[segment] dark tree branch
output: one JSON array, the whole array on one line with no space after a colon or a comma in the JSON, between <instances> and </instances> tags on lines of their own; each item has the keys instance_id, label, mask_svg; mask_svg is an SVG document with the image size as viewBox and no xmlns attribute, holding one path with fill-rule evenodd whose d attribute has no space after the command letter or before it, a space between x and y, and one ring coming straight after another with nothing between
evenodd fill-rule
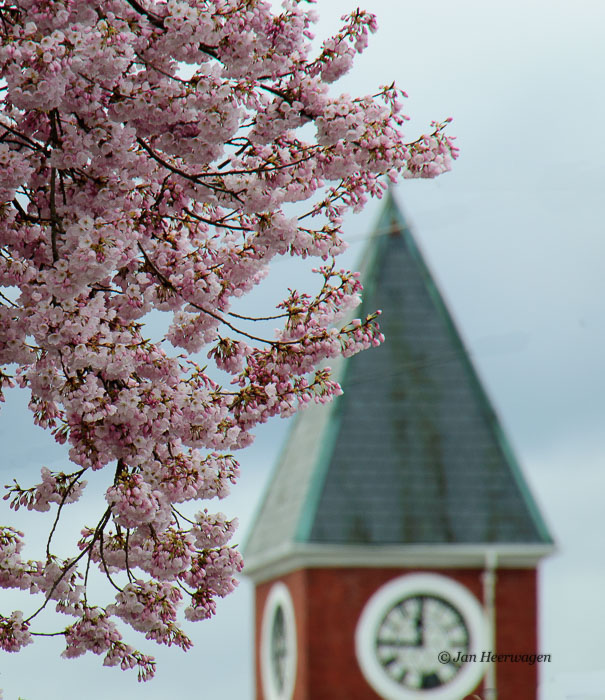
<instances>
[{"instance_id":1,"label":"dark tree branch","mask_svg":"<svg viewBox=\"0 0 605 700\"><path fill-rule=\"evenodd\" d=\"M47 595L46 599L42 605L23 622L27 623L29 622L46 607L58 585L69 571L90 551L101 534L107 523L111 514L111 508L108 507L97 526L93 535L93 539L80 554L65 565L61 574L54 583Z\"/></svg>"},{"instance_id":2,"label":"dark tree branch","mask_svg":"<svg viewBox=\"0 0 605 700\"><path fill-rule=\"evenodd\" d=\"M157 268L150 259L140 243L137 244L142 253L146 262L154 273L163 284L172 291L180 296L188 304L200 311L216 319L228 327L235 332L250 339L270 345L274 347L279 347L298 344L301 341L273 341L255 336L241 330L234 326L223 317L191 301L184 298L182 294Z\"/></svg>"},{"instance_id":3,"label":"dark tree branch","mask_svg":"<svg viewBox=\"0 0 605 700\"><path fill-rule=\"evenodd\" d=\"M47 541L46 549L47 561L49 561L51 557L50 552L50 545L61 515L62 510L65 504L67 498L72 489L86 471L86 467L78 472L75 473L74 478L70 483L64 493L58 508L56 516Z\"/></svg>"}]
</instances>

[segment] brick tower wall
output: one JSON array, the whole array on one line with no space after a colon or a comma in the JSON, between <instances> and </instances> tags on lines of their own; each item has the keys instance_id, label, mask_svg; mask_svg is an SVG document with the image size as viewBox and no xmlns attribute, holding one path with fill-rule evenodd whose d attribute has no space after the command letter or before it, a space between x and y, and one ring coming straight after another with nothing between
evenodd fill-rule
<instances>
[{"instance_id":1,"label":"brick tower wall","mask_svg":"<svg viewBox=\"0 0 605 700\"><path fill-rule=\"evenodd\" d=\"M448 576L466 587L479 601L483 601L482 571L471 569L405 570L390 568L333 568L298 570L278 579L287 585L293 600L296 618L298 655L296 685L293 700L333 700L340 697L349 700L375 700L379 697L367 683L359 667L355 652L355 630L364 606L377 589L392 579L406 573L435 573ZM496 648L484 650L504 654L537 654L537 608L536 571L526 569L499 569L496 581ZM538 664L504 662L496 665L498 700L536 700ZM276 580L258 585L256 592L256 656L257 700L263 700L259 658L262 612L269 592ZM490 700L490 693L484 693L482 685L473 692Z\"/></svg>"}]
</instances>

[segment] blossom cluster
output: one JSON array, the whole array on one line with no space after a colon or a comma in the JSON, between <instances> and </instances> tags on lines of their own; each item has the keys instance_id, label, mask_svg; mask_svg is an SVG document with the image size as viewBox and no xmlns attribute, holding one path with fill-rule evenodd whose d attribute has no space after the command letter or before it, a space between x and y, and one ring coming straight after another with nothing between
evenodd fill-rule
<instances>
[{"instance_id":1,"label":"blossom cluster","mask_svg":"<svg viewBox=\"0 0 605 700\"><path fill-rule=\"evenodd\" d=\"M60 504L77 502L87 484L86 480L81 479L81 473L67 475L62 472L54 473L44 466L41 470L42 482L36 486L28 489L23 489L15 482L15 486L9 487L3 499L8 500L12 497L11 508L17 510L23 505L29 510L34 510L43 512L49 511L52 503Z\"/></svg>"},{"instance_id":2,"label":"blossom cluster","mask_svg":"<svg viewBox=\"0 0 605 700\"><path fill-rule=\"evenodd\" d=\"M180 589L165 583L137 581L133 581L125 586L116 597L116 603L107 607L107 612L121 618L129 624L136 630L145 633L147 638L169 645L176 644L185 650L191 646L191 642L174 624L177 618L177 607L182 597Z\"/></svg>"},{"instance_id":3,"label":"blossom cluster","mask_svg":"<svg viewBox=\"0 0 605 700\"><path fill-rule=\"evenodd\" d=\"M154 675L154 660L123 641L116 619L156 642L188 649L191 643L179 625L213 615L217 599L233 591L243 559L230 543L237 523L198 505L227 495L240 470L232 453L252 443L254 427L274 416L288 416L307 403L329 401L342 391L330 375L329 361L381 343L376 313L350 322L363 290L357 274L337 267L334 258L346 248L341 234L343 214L384 193L386 178L433 177L449 169L457 151L441 124L411 144L402 135L401 92L392 84L369 96L339 95L332 85L347 72L377 26L374 16L359 9L344 17L341 31L325 40L315 56L312 46L314 15L300 0L285 0L278 15L267 0L8 0L0 5L0 390L15 385L29 391L33 419L69 449L72 473L42 469L40 484L7 487L11 507L52 513L52 523L41 560L22 560L22 533L0 527L0 586L27 590L41 601L27 618L19 612L0 617L0 649L15 651L30 642L30 629L49 602L76 621L62 629L68 659L89 651L104 656L104 665L138 669L142 681ZM261 284L277 255L319 259L315 272L319 290L312 294L293 289L276 306L253 317L236 313L238 300ZM53 551L53 537L63 509L81 498L92 470L106 474L104 511L83 527L72 557L61 559ZM86 595L92 569L107 577L117 592L114 603L95 604ZM153 311L168 319L165 336L153 341L144 320ZM202 352L211 365L202 368L189 355ZM273 335L256 330L271 321L278 325Z\"/></svg>"},{"instance_id":4,"label":"blossom cluster","mask_svg":"<svg viewBox=\"0 0 605 700\"><path fill-rule=\"evenodd\" d=\"M0 649L9 652L17 652L23 647L32 643L32 641L28 623L23 621L23 614L19 611L15 611L7 618L0 614Z\"/></svg>"},{"instance_id":5,"label":"blossom cluster","mask_svg":"<svg viewBox=\"0 0 605 700\"><path fill-rule=\"evenodd\" d=\"M61 655L65 658L75 658L90 651L98 655L105 654L104 665L109 666L120 666L122 670L138 668L139 680L147 680L154 676L155 668L155 663L152 657L141 654L122 642L122 636L115 624L106 613L93 609L87 609L82 617L65 631L66 649Z\"/></svg>"}]
</instances>

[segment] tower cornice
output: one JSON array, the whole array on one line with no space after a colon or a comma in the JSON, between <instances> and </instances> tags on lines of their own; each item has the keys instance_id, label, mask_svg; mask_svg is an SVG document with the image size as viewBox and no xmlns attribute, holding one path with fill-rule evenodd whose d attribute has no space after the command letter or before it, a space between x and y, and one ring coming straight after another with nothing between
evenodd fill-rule
<instances>
[{"instance_id":1,"label":"tower cornice","mask_svg":"<svg viewBox=\"0 0 605 700\"><path fill-rule=\"evenodd\" d=\"M483 544L424 544L359 546L355 545L338 545L307 543L293 543L286 547L274 550L264 555L257 555L246 560L244 574L256 584L269 580L273 580L297 570L312 568L345 568L448 569L455 568L483 569L488 561L496 561L496 568L509 569L535 568L540 560L554 552L556 548L551 544L502 544L487 546Z\"/></svg>"}]
</instances>

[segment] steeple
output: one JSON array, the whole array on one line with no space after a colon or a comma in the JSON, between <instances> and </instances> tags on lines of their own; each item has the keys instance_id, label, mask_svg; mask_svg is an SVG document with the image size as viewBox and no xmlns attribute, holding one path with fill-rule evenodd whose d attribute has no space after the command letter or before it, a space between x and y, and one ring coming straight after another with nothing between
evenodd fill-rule
<instances>
[{"instance_id":1,"label":"steeple","mask_svg":"<svg viewBox=\"0 0 605 700\"><path fill-rule=\"evenodd\" d=\"M335 559L351 565L385 564L472 565L483 562L487 548L509 565L531 565L551 549L553 544L496 416L483 389L455 325L394 198L389 191L362 262L363 300L360 316L381 308L380 326L386 338L384 345L361 353L333 367L345 393L328 406L310 406L297 417L252 528L245 551L246 573L260 580L302 566L317 566Z\"/></svg>"}]
</instances>

